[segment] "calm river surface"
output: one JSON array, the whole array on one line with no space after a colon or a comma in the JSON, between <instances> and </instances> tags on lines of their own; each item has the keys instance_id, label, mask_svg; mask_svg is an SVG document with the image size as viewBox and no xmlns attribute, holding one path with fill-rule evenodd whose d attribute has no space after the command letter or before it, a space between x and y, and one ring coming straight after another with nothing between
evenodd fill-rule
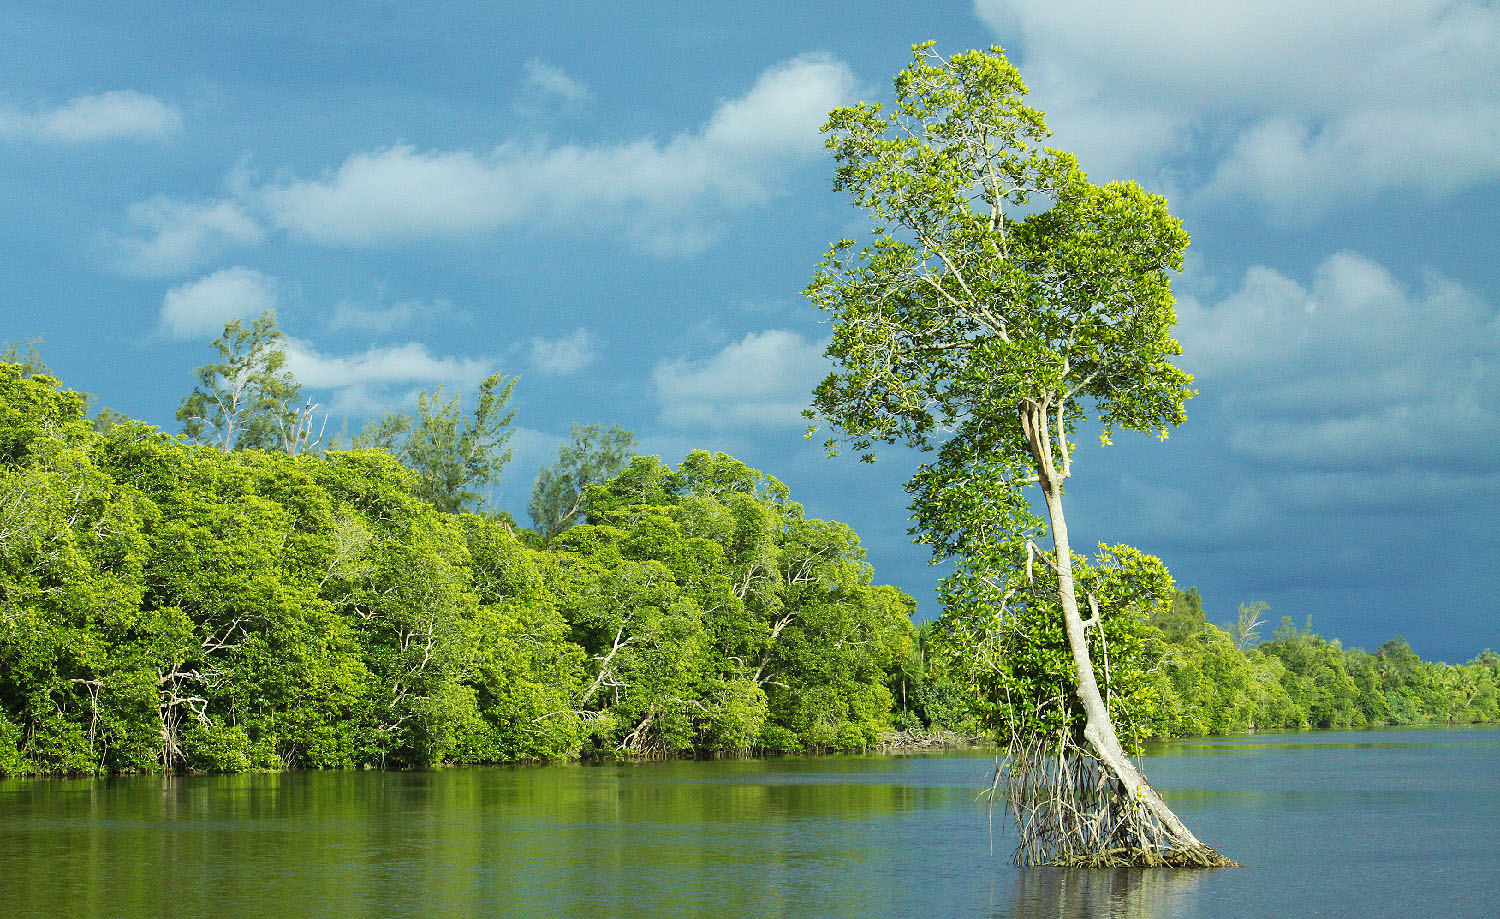
<instances>
[{"instance_id":1,"label":"calm river surface","mask_svg":"<svg viewBox=\"0 0 1500 919\"><path fill-rule=\"evenodd\" d=\"M1010 836L997 817L993 830L975 795L993 764L993 756L865 757L445 770L425 773L367 772L0 782L0 917L484 917L488 916L961 917L1484 917L1500 916L1500 727L1280 735L1189 741L1155 746L1145 764L1147 773L1199 836L1250 867L1212 872L1018 869L1009 863Z\"/></svg>"}]
</instances>

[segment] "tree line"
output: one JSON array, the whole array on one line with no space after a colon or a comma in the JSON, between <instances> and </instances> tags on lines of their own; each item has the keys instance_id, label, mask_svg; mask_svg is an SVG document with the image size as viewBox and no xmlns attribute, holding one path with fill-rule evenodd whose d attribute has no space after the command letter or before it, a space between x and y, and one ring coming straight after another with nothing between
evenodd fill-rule
<instances>
[{"instance_id":1,"label":"tree line","mask_svg":"<svg viewBox=\"0 0 1500 919\"><path fill-rule=\"evenodd\" d=\"M1255 645L1257 618L1268 609L1261 602L1241 606L1238 621L1220 626L1208 620L1197 588L1170 591L1170 600L1116 619L1109 637L1112 688L1129 696L1113 709L1133 743L1194 736L1319 729L1350 729L1411 725L1458 725L1500 722L1500 654L1488 649L1464 664L1423 661L1402 637L1391 638L1373 653L1313 634L1310 619L1300 629L1286 616L1268 639ZM1000 730L1005 721L998 712L975 703L977 686L989 678L971 656L960 654L940 620L918 627L917 651L907 667L901 688L910 703L896 718L905 730L945 729L965 733ZM1057 650L1060 638L1044 639L1034 653L1040 658Z\"/></svg>"},{"instance_id":2,"label":"tree line","mask_svg":"<svg viewBox=\"0 0 1500 919\"><path fill-rule=\"evenodd\" d=\"M1034 622L1028 644L978 653L959 616L913 626L914 602L895 588L876 585L855 532L840 523L807 518L781 482L726 455L695 451L675 466L632 454L633 436L619 426L579 425L534 483L529 529L484 504L483 488L497 476L512 414L504 406L515 380L487 377L473 412L462 413L458 396L423 395L412 415L379 419L343 450L309 433L310 403L287 375L275 400L258 384L239 387L238 405L224 395L245 369L199 374L177 437L104 408L89 415L87 396L60 387L32 346L0 352L0 775L272 769L539 761L591 757L865 750L896 730L999 737L1021 714L996 706L1008 689L1067 689L1071 671L1062 631ZM1488 651L1457 667L1421 661L1400 638L1369 655L1284 623L1267 642L1251 647L1264 605L1243 606L1238 624L1210 624L1196 590L1176 591L1156 560L1121 546L1092 563L1075 559L1080 582L1101 598L1102 684L1126 741L1262 730L1500 721L1500 656ZM191 408L231 406L195 427ZM236 322L219 342L233 359Z\"/></svg>"}]
</instances>

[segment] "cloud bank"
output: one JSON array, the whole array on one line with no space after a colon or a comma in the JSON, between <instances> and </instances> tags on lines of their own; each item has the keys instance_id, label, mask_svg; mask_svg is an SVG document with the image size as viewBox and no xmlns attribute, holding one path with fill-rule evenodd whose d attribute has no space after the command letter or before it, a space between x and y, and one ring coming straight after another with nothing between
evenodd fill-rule
<instances>
[{"instance_id":1,"label":"cloud bank","mask_svg":"<svg viewBox=\"0 0 1500 919\"><path fill-rule=\"evenodd\" d=\"M1347 0L1310 4L1281 0L1215 5L1179 0L1063 0L1042 4L1017 0L977 0L976 9L1002 42L1023 49L1021 65L1062 144L1077 148L1086 164L1106 178L1155 176L1160 184L1183 184L1206 204L1244 198L1261 204L1282 221L1316 218L1344 201L1369 201L1400 187L1436 197L1500 177L1500 110L1493 87L1500 86L1500 10L1493 3L1405 0L1376 5ZM1188 149L1217 151L1206 172L1182 156Z\"/></svg>"},{"instance_id":2,"label":"cloud bank","mask_svg":"<svg viewBox=\"0 0 1500 919\"><path fill-rule=\"evenodd\" d=\"M1500 487L1500 456L1496 455L1493 407L1500 399L1500 312L1458 284L1433 275L1414 288L1404 285L1384 267L1356 253L1342 253L1326 259L1305 284L1265 267L1248 270L1238 290L1211 306L1186 297L1178 302L1185 366L1194 373L1207 409L1229 425L1227 447L1237 458L1276 480L1276 491L1304 506L1395 506Z\"/></svg>"},{"instance_id":3,"label":"cloud bank","mask_svg":"<svg viewBox=\"0 0 1500 919\"><path fill-rule=\"evenodd\" d=\"M367 246L480 233L527 221L555 228L610 228L648 251L690 255L707 245L718 230L718 215L765 202L776 193L780 177L789 162L819 151L818 129L828 110L846 99L855 84L846 65L824 56L803 56L764 72L745 96L722 103L704 125L661 142L645 138L614 145L581 146L507 142L488 151L426 150L403 144L351 155L337 168L317 179L294 179L261 189L260 202L272 223L294 235L330 246Z\"/></svg>"},{"instance_id":4,"label":"cloud bank","mask_svg":"<svg viewBox=\"0 0 1500 919\"><path fill-rule=\"evenodd\" d=\"M258 186L237 166L227 183L234 193L216 200L185 201L159 196L131 206L124 230L101 236L110 263L125 274L167 277L189 271L237 247L257 244L274 228L306 241L333 247L372 247L465 237L523 225L563 232L611 235L652 254L691 256L716 241L731 216L778 196L787 170L821 153L819 128L831 108L850 100L856 81L846 64L825 55L804 55L765 70L745 95L722 102L702 125L664 140L644 137L613 144L586 145L510 140L487 150L424 149L405 143L350 154L341 164L316 178L286 177ZM588 98L588 90L559 69L535 60L528 64L528 94L576 104Z\"/></svg>"}]
</instances>

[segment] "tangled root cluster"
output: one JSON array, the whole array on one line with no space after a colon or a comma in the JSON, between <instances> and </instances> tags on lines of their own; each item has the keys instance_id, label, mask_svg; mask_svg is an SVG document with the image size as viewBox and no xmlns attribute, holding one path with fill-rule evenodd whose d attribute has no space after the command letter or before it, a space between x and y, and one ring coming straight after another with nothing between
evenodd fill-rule
<instances>
[{"instance_id":1,"label":"tangled root cluster","mask_svg":"<svg viewBox=\"0 0 1500 919\"><path fill-rule=\"evenodd\" d=\"M1069 738L1052 737L1023 748L1013 743L1007 760L997 767L990 793L992 804L997 796L1005 797L1020 839L1014 856L1017 864L1074 867L1173 867L1196 868L1231 867L1237 864L1195 839L1180 839L1136 801L1131 800L1124 787L1099 760Z\"/></svg>"}]
</instances>

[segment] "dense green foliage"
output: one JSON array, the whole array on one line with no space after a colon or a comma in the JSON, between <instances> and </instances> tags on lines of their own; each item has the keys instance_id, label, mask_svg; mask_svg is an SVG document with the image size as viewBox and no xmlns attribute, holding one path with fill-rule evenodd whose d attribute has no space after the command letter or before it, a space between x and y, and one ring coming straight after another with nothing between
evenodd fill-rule
<instances>
[{"instance_id":1,"label":"dense green foliage","mask_svg":"<svg viewBox=\"0 0 1500 919\"><path fill-rule=\"evenodd\" d=\"M1455 665L1421 661L1403 638L1392 638L1373 653L1346 647L1312 633L1309 625L1299 631L1286 618L1270 640L1245 651L1237 650L1230 632L1200 618L1194 627L1172 639L1164 634L1153 648L1149 666L1154 674L1152 718L1146 729L1154 736L1236 733L1252 729L1332 729L1398 725L1488 723L1500 721L1500 655L1487 650L1468 663Z\"/></svg>"},{"instance_id":2,"label":"dense green foliage","mask_svg":"<svg viewBox=\"0 0 1500 919\"><path fill-rule=\"evenodd\" d=\"M85 398L10 363L0 366L0 774L401 766L556 759L580 756L851 749L872 745L892 724L893 686L912 651L911 600L892 588L875 586L854 532L841 524L807 519L782 484L722 454L693 453L675 469L645 457L585 496L586 524L569 529L546 551L530 548L500 520L437 509L421 476L378 449L306 453L193 445L122 417L97 428L84 417Z\"/></svg>"}]
</instances>

